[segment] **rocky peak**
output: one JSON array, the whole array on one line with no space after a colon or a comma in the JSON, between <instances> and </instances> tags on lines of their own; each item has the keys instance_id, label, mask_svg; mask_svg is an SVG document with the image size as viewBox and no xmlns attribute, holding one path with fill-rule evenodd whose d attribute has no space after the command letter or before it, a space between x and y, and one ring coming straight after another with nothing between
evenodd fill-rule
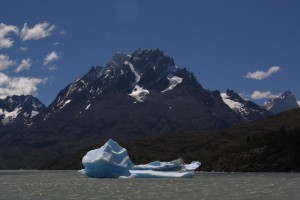
<instances>
[{"instance_id":1,"label":"rocky peak","mask_svg":"<svg viewBox=\"0 0 300 200\"><path fill-rule=\"evenodd\" d=\"M16 96L18 95L13 95L0 100L0 116L1 124L6 126L7 125L13 125L15 121L17 125L18 124L28 124L34 116L35 116L39 113L45 110L45 108L44 104L40 102L37 98L30 95L24 95Z\"/></svg>"},{"instance_id":2,"label":"rocky peak","mask_svg":"<svg viewBox=\"0 0 300 200\"><path fill-rule=\"evenodd\" d=\"M288 98L290 96L294 96L292 92L290 91L292 90L288 90L286 91L279 96L282 98Z\"/></svg>"},{"instance_id":3,"label":"rocky peak","mask_svg":"<svg viewBox=\"0 0 300 200\"><path fill-rule=\"evenodd\" d=\"M242 97L232 90L226 89L226 93L222 93L221 96L225 104L226 104L234 111L239 115L245 120L247 121L251 121L261 119L267 117L271 115L271 113L270 113L262 107L258 105L253 102L245 100Z\"/></svg>"},{"instance_id":4,"label":"rocky peak","mask_svg":"<svg viewBox=\"0 0 300 200\"><path fill-rule=\"evenodd\" d=\"M296 98L290 90L288 90L284 92L279 96L268 101L263 104L264 107L271 112L276 114L284 111L296 108L299 108L299 106Z\"/></svg>"},{"instance_id":5,"label":"rocky peak","mask_svg":"<svg viewBox=\"0 0 300 200\"><path fill-rule=\"evenodd\" d=\"M226 90L226 94L229 98L230 97L231 100L238 101L243 101L242 97L233 91L233 90L228 89Z\"/></svg>"}]
</instances>

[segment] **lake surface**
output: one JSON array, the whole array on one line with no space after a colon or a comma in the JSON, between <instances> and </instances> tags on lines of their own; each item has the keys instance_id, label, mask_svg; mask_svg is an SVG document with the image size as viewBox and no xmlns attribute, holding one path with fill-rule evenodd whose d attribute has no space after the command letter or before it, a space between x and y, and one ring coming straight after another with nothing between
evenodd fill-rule
<instances>
[{"instance_id":1,"label":"lake surface","mask_svg":"<svg viewBox=\"0 0 300 200\"><path fill-rule=\"evenodd\" d=\"M284 199L293 200L300 199L300 174L296 173L198 173L195 178L179 179L94 179L83 177L75 171L21 171L0 171L0 199L98 199L158 199L162 200L167 199L223 199L261 199L265 200L272 199Z\"/></svg>"}]
</instances>

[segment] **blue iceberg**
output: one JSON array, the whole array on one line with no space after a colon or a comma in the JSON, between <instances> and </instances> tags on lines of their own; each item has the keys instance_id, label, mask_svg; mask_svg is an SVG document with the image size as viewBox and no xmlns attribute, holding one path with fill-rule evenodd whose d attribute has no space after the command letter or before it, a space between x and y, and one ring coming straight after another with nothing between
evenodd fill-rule
<instances>
[{"instance_id":1,"label":"blue iceberg","mask_svg":"<svg viewBox=\"0 0 300 200\"><path fill-rule=\"evenodd\" d=\"M194 161L190 164L185 164L183 160L179 159L168 162L164 162L156 161L146 164L142 165L134 165L129 157L126 149L122 147L116 142L110 139L109 141L104 144L101 148L89 151L82 159L82 163L86 169L79 170L79 173L92 178L189 178L194 177L194 170L198 168L202 164L198 161Z\"/></svg>"},{"instance_id":2,"label":"blue iceberg","mask_svg":"<svg viewBox=\"0 0 300 200\"><path fill-rule=\"evenodd\" d=\"M194 161L190 164L184 164L186 163L182 160L184 159L179 158L179 159L167 162L156 161L146 164L138 165L134 165L132 169L135 170L145 170L162 171L193 171L198 168L201 164L199 161Z\"/></svg>"}]
</instances>

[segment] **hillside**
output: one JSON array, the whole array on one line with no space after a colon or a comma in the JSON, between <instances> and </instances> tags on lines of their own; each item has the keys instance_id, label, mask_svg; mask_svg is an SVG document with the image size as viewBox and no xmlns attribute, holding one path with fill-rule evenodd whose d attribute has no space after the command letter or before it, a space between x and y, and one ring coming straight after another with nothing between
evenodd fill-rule
<instances>
[{"instance_id":1,"label":"hillside","mask_svg":"<svg viewBox=\"0 0 300 200\"><path fill-rule=\"evenodd\" d=\"M279 114L270 118L237 126L225 130L192 132L184 132L157 137L148 137L146 138L120 142L123 146L127 148L131 159L135 164L146 163L155 160L171 160L181 157L187 162L194 160L199 160L203 163L200 170L209 171L268 171L300 171L300 109L296 109ZM48 163L42 168L49 169L81 169L81 157L90 149L97 148L103 144L87 147L82 149L67 159Z\"/></svg>"}]
</instances>

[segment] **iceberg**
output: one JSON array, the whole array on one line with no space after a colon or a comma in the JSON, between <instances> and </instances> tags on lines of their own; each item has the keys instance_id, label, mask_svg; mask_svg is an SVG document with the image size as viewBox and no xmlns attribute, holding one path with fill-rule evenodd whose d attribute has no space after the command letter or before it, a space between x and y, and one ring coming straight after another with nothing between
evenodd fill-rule
<instances>
[{"instance_id":1,"label":"iceberg","mask_svg":"<svg viewBox=\"0 0 300 200\"><path fill-rule=\"evenodd\" d=\"M86 169L79 170L82 174L92 178L117 178L121 176L129 176L132 174L128 171L133 167L133 164L129 158L127 151L125 148L120 147L118 143L110 139L109 141L104 144L101 148L89 151L82 159L82 163Z\"/></svg>"},{"instance_id":2,"label":"iceberg","mask_svg":"<svg viewBox=\"0 0 300 200\"><path fill-rule=\"evenodd\" d=\"M132 169L135 170L145 170L162 171L192 171L198 168L201 164L199 161L194 161L190 164L184 164L186 163L182 160L184 159L179 158L179 159L167 162L156 161L146 164L138 165L134 165Z\"/></svg>"},{"instance_id":3,"label":"iceberg","mask_svg":"<svg viewBox=\"0 0 300 200\"><path fill-rule=\"evenodd\" d=\"M82 159L82 163L85 168L78 171L83 175L93 178L190 178L194 177L194 170L198 168L202 164L198 161L194 161L190 164L186 164L181 158L179 159L167 162L155 161L147 164L139 165L134 165L129 157L126 149L122 147L116 142L110 139L109 141L104 144L101 148L89 151Z\"/></svg>"}]
</instances>

